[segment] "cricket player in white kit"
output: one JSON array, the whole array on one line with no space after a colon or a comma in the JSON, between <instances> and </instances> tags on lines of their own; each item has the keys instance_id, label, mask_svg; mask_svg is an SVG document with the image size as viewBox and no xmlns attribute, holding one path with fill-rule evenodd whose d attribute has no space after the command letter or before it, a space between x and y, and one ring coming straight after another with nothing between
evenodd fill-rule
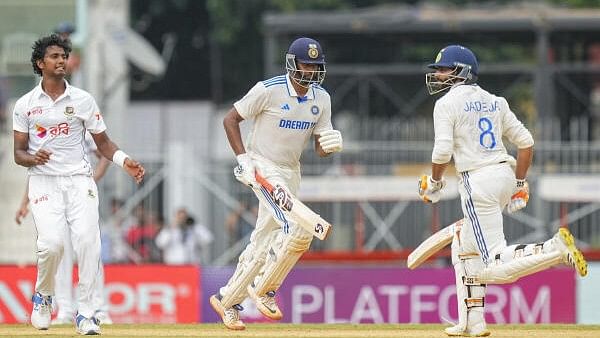
<instances>
[{"instance_id":1,"label":"cricket player in white kit","mask_svg":"<svg viewBox=\"0 0 600 338\"><path fill-rule=\"evenodd\" d=\"M58 307L58 312L56 318L52 320L51 325L71 324L74 320L74 316L77 306L74 302L74 298L72 278L74 257L73 246L71 242L70 230L65 226L63 255L58 267L55 279L55 293L54 302ZM96 309L94 316L97 319L103 324L113 324L108 312L108 306L104 297L104 274L103 265L101 264L98 270L98 274L93 293L94 308ZM89 159L93 162L97 162L94 167L93 178L96 183L104 176L110 164L109 160L105 158L99 153L90 133L86 131L85 138L84 147ZM21 224L24 217L26 217L29 211L29 196L28 198L29 185L26 183L26 189L21 204L16 213L15 219L17 224Z\"/></svg>"},{"instance_id":2,"label":"cricket player in white kit","mask_svg":"<svg viewBox=\"0 0 600 338\"><path fill-rule=\"evenodd\" d=\"M511 283L522 277L558 264L564 263L575 267L581 276L587 275L587 265L582 254L575 246L573 237L567 229L562 229L552 238L543 243L507 246L503 228L502 210L506 207L512 213L525 207L530 196L526 176L532 160L534 141L530 133L516 117L504 98L491 94L477 85L478 63L474 54L464 46L452 45L441 50L433 63L428 66L436 71L426 75L426 84L431 95L448 90L444 96L437 100L434 109L435 144L432 154L432 175L422 177L419 183L419 194L425 202L438 202L444 185L443 174L452 157L459 176L459 189L465 222L460 231L455 234L452 244L452 261L455 269L459 316L459 324L444 330L450 336L488 336L484 315L485 284ZM517 160L508 154L503 143L503 137L518 147Z\"/></svg>"},{"instance_id":3,"label":"cricket player in white kit","mask_svg":"<svg viewBox=\"0 0 600 338\"><path fill-rule=\"evenodd\" d=\"M256 170L274 185L279 185L294 195L297 191L300 183L300 157L311 137L315 138L315 151L322 157L342 150L342 137L340 132L333 129L331 121L331 102L329 94L320 86L325 76L325 58L320 44L314 39L303 37L295 40L290 46L286 55L286 74L257 83L241 100L237 101L224 119L224 125L229 142L236 156L239 165L234 172L236 179L247 185L258 187L254 175ZM294 220L286 218L272 199L267 199L268 203L261 200L256 226L251 235L250 242L240 256L236 270L226 285L210 298L211 306L221 317L227 328L235 330L245 330L245 324L239 319L240 304L248 295L255 302L260 312L268 318L278 320L282 318L282 314L275 301L275 293L289 272L303 253L308 250L313 236L296 224ZM254 124L245 145L242 141L239 125L243 120L253 120Z\"/></svg>"},{"instance_id":4,"label":"cricket player in white kit","mask_svg":"<svg viewBox=\"0 0 600 338\"><path fill-rule=\"evenodd\" d=\"M96 185L92 177L93 171L84 147L84 133L88 130L102 155L120 166L139 183L144 178L144 168L122 151L107 137L105 125L96 102L90 94L67 83L65 67L71 48L69 42L54 34L40 39L34 43L31 61L35 73L42 76L40 84L18 100L15 105L13 115L14 143L14 157L16 163L29 168L29 196L33 218L38 234L37 241L38 271L33 302L31 321L35 329L48 330L55 285L55 275L64 250L65 227L69 228L79 268L79 280L78 313L76 317L76 328L78 333L86 335L100 334L99 322L95 319L92 293L100 264L100 235L98 221L98 194Z\"/></svg>"}]
</instances>

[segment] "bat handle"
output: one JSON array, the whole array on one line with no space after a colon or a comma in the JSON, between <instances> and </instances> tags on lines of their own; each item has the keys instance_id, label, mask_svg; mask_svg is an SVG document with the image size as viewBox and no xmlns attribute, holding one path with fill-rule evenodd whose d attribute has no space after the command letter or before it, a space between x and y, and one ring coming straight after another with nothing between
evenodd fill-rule
<instances>
[{"instance_id":1,"label":"bat handle","mask_svg":"<svg viewBox=\"0 0 600 338\"><path fill-rule=\"evenodd\" d=\"M274 189L272 185L257 171L255 169L255 178L258 183L270 192L272 192Z\"/></svg>"}]
</instances>

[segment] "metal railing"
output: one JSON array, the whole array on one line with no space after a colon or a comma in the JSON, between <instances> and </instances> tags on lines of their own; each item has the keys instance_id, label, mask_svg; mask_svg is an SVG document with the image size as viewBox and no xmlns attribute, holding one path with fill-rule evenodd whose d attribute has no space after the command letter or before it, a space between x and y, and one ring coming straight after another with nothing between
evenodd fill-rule
<instances>
[{"instance_id":1,"label":"metal railing","mask_svg":"<svg viewBox=\"0 0 600 338\"><path fill-rule=\"evenodd\" d=\"M334 235L326 241L313 241L312 250L318 252L342 251L355 252L370 252L406 250L417 245L435 229L463 218L459 200L442 201L434 207L415 201L400 205L396 202L368 201L368 206L362 202L332 202L306 203L313 209L335 225ZM318 158L311 149L307 149L302 160L302 175L401 175L414 177L415 185L420 174L429 172L433 135L432 122L425 120L395 121L371 119L359 120L346 118L345 122L336 120L336 127L344 130L345 147L343 152L327 158ZM527 242L544 240L551 236L558 226L567 223L585 247L600 249L600 213L595 205L542 201L536 194L537 177L543 174L600 174L600 142L564 142L536 140L534 162L529 175L532 193L531 201L524 211L505 218L505 232L509 242ZM206 169L201 172L193 170L187 172L184 179L196 190L205 194L207 205L202 208L209 211L200 217L215 235L215 241L211 250L213 264L226 264L232 262L248 241L248 237L239 238L226 232L223 226L228 215L244 201L256 200L250 190L236 181L231 174L234 161L214 159L197 165ZM149 208L158 208L158 214L167 215L164 205L163 183L159 183L146 195L153 196ZM147 165L149 177L162 169L164 156L156 155L149 161L143 161ZM251 213L246 213L243 217L251 223ZM385 223L385 233L376 223ZM102 194L110 197L110 187ZM551 123L546 121L542 124L548 127ZM169 173L163 173L162 178L168 177ZM556 129L551 125L547 130Z\"/></svg>"}]
</instances>

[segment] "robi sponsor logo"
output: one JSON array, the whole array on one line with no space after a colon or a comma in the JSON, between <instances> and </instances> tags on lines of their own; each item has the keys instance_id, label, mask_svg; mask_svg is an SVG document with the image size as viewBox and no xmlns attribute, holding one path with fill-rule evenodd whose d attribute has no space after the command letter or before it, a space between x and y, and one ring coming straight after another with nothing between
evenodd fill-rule
<instances>
[{"instance_id":1,"label":"robi sponsor logo","mask_svg":"<svg viewBox=\"0 0 600 338\"><path fill-rule=\"evenodd\" d=\"M51 137L55 137L61 135L69 135L69 132L70 128L68 123L66 122L65 122L60 123L60 124L46 128L38 124L34 125L37 133L36 135L40 138L44 138L49 133Z\"/></svg>"},{"instance_id":2,"label":"robi sponsor logo","mask_svg":"<svg viewBox=\"0 0 600 338\"><path fill-rule=\"evenodd\" d=\"M37 134L36 135L40 138L44 138L46 136L47 132L46 128L37 124L35 126Z\"/></svg>"},{"instance_id":3,"label":"robi sponsor logo","mask_svg":"<svg viewBox=\"0 0 600 338\"><path fill-rule=\"evenodd\" d=\"M34 115L41 115L43 113L43 109L40 107L35 107L28 111L27 114L28 117Z\"/></svg>"},{"instance_id":4,"label":"robi sponsor logo","mask_svg":"<svg viewBox=\"0 0 600 338\"><path fill-rule=\"evenodd\" d=\"M43 195L38 198L36 198L30 201L34 204L36 204L50 200L48 194L44 194L46 195Z\"/></svg>"},{"instance_id":5,"label":"robi sponsor logo","mask_svg":"<svg viewBox=\"0 0 600 338\"><path fill-rule=\"evenodd\" d=\"M55 137L62 134L64 135L68 135L69 133L69 124L65 122L64 122L54 126L53 126L49 128L49 132L51 136Z\"/></svg>"}]
</instances>

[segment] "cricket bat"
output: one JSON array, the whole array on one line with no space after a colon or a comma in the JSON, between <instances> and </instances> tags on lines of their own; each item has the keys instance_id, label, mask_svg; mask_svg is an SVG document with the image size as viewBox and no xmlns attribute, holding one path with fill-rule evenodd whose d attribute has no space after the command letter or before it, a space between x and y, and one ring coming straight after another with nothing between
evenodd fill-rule
<instances>
[{"instance_id":1,"label":"cricket bat","mask_svg":"<svg viewBox=\"0 0 600 338\"><path fill-rule=\"evenodd\" d=\"M268 192L270 196L283 212L289 215L304 229L321 240L326 239L330 232L332 227L332 225L312 210L290 193L278 186L274 186L256 171L255 174L255 178L262 188Z\"/></svg>"},{"instance_id":2,"label":"cricket bat","mask_svg":"<svg viewBox=\"0 0 600 338\"><path fill-rule=\"evenodd\" d=\"M462 226L464 219L461 219L445 227L429 237L410 253L407 260L407 265L409 269L415 269L430 257L452 242L454 235Z\"/></svg>"}]
</instances>

